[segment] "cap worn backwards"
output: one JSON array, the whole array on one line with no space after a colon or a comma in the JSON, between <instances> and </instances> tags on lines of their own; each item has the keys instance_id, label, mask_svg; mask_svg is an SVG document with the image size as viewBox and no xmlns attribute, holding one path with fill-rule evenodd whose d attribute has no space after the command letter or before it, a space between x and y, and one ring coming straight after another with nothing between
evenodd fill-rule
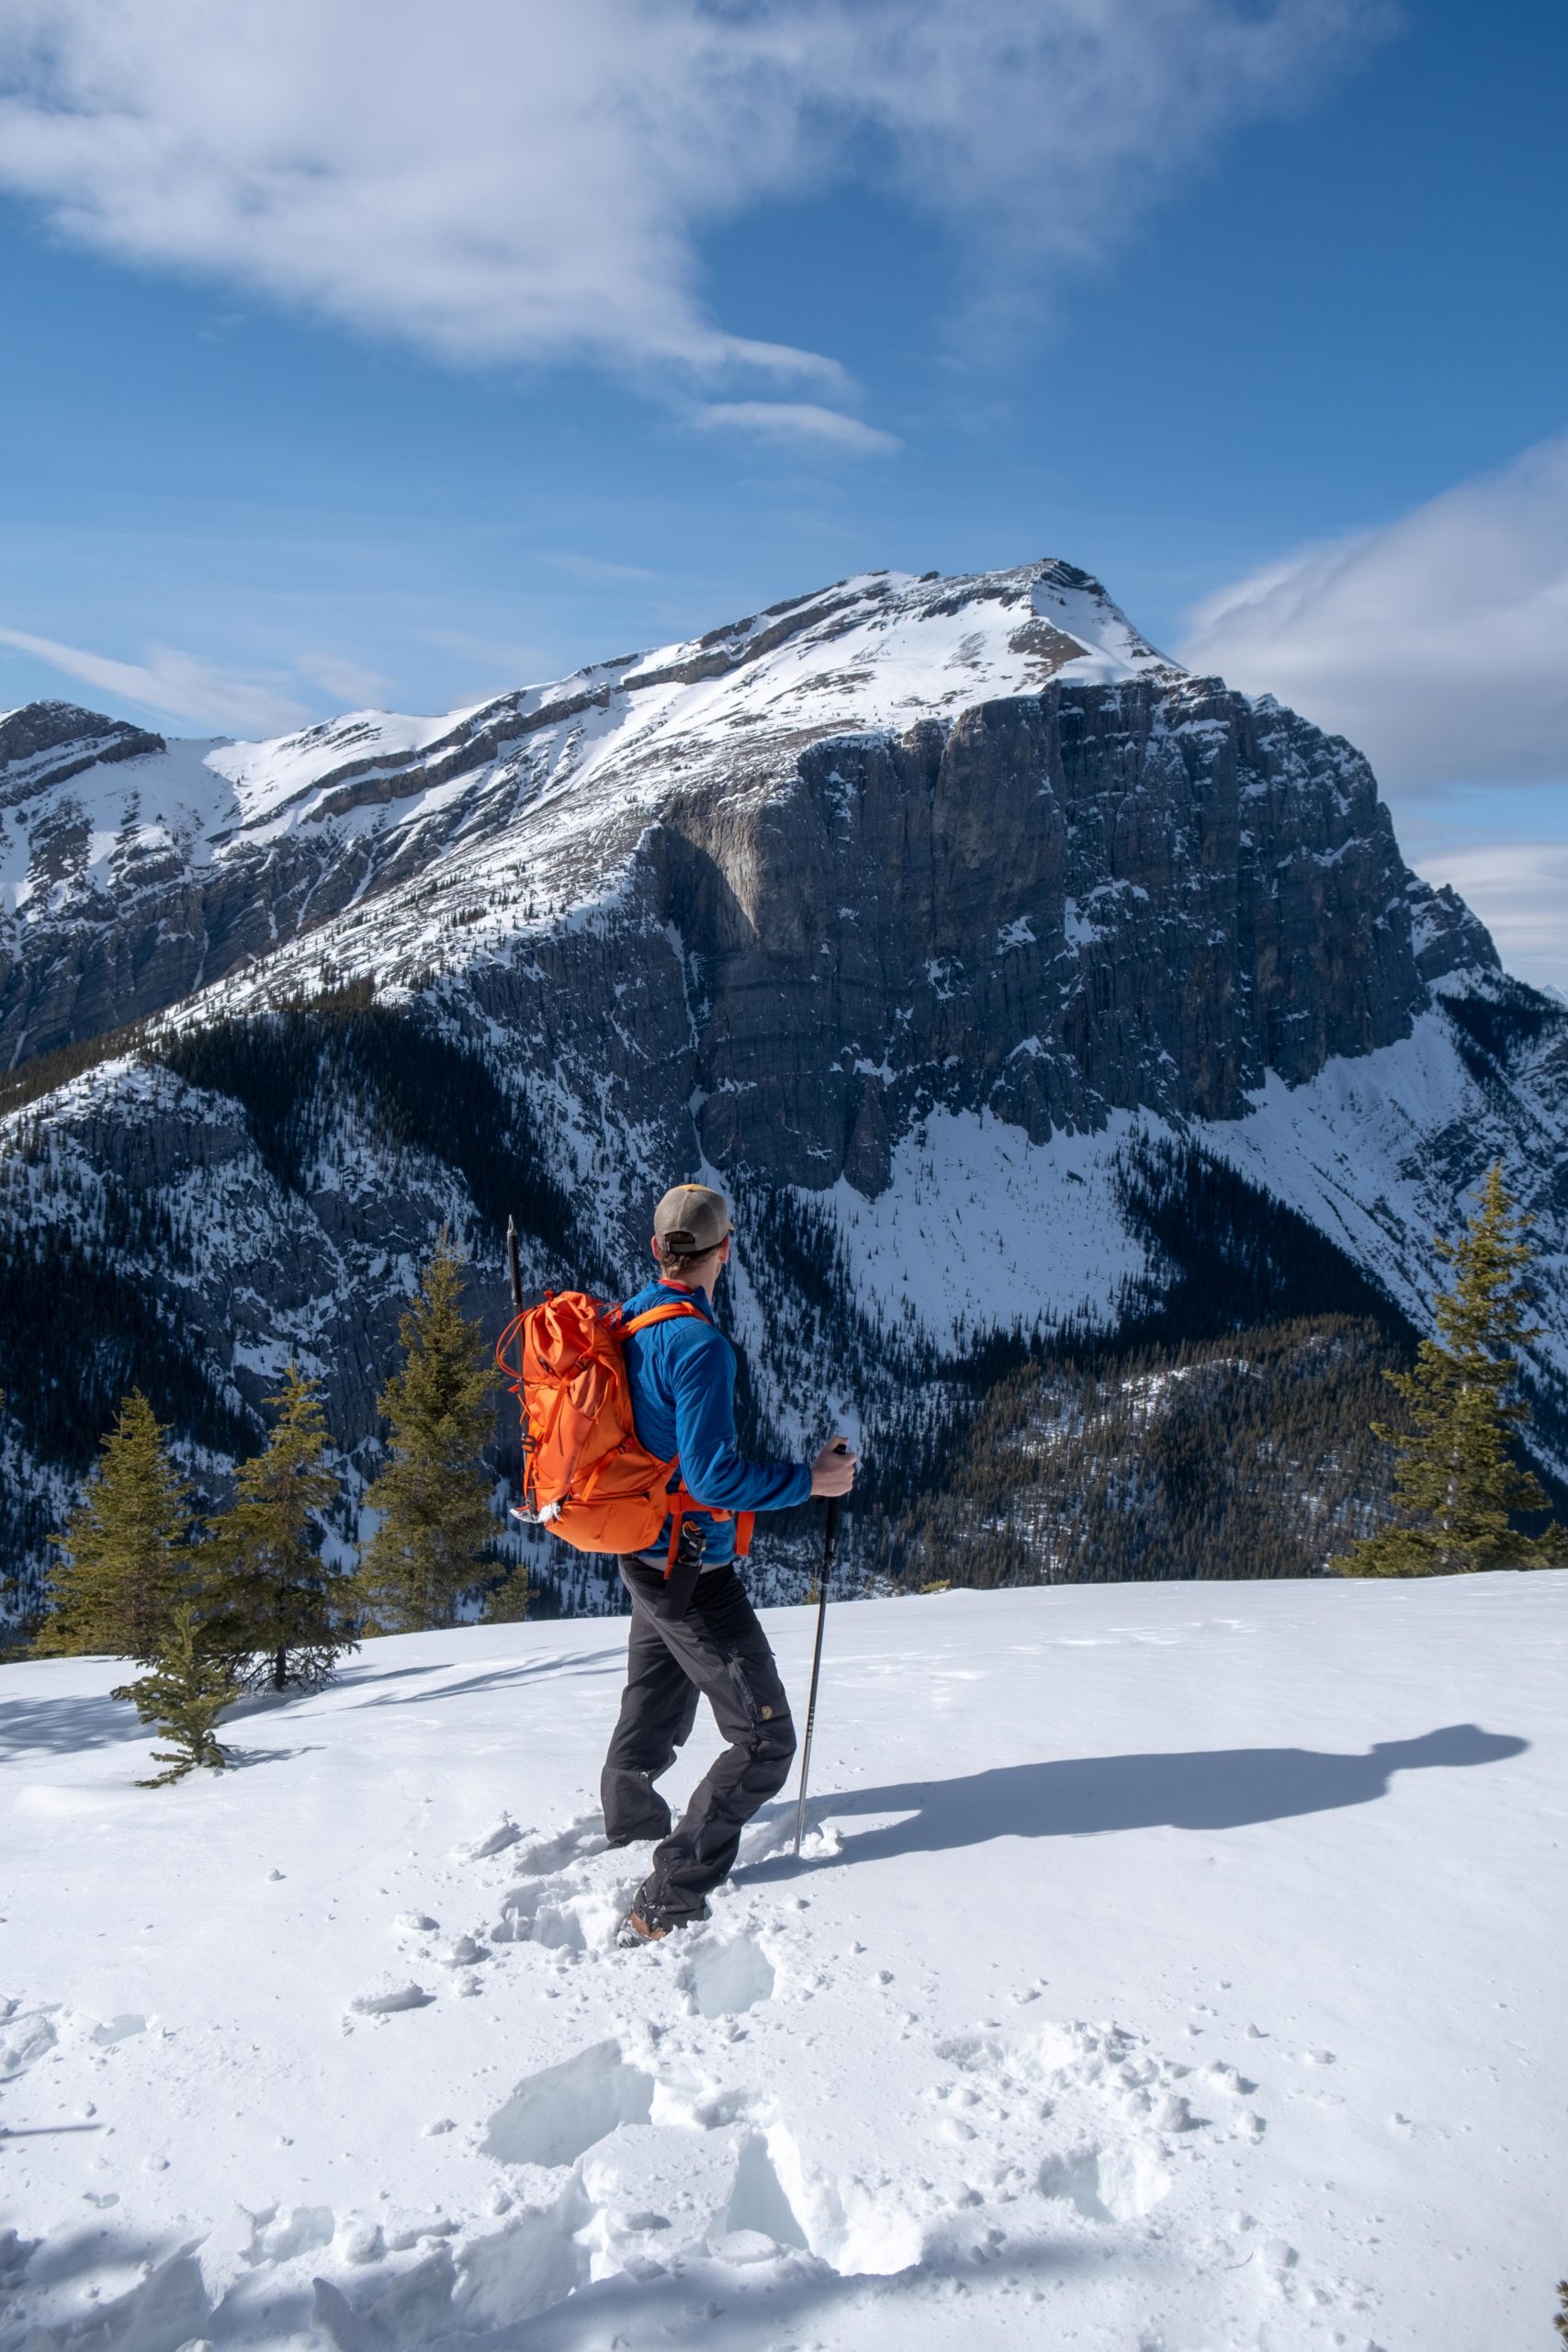
<instances>
[{"instance_id":1,"label":"cap worn backwards","mask_svg":"<svg viewBox=\"0 0 1568 2352\"><path fill-rule=\"evenodd\" d=\"M702 1256L723 1241L731 1230L727 1202L719 1193L700 1183L684 1183L673 1187L660 1199L654 1216L654 1236L663 1250L680 1256Z\"/></svg>"}]
</instances>

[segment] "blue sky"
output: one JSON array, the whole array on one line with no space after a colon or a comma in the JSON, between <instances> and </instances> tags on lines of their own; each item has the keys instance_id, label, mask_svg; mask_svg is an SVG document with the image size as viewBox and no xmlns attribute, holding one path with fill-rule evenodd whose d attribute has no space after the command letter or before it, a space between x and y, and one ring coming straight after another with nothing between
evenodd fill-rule
<instances>
[{"instance_id":1,"label":"blue sky","mask_svg":"<svg viewBox=\"0 0 1568 2352\"><path fill-rule=\"evenodd\" d=\"M361 700L434 709L699 628L862 567L969 570L1057 552L1095 571L1155 640L1348 731L1373 756L1416 861L1467 888L1520 970L1568 983L1559 899L1568 900L1568 328L1562 299L1568 167L1557 97L1568 80L1568 17L1520 0L1382 7L1342 0L587 0L569 13L518 0L456 0L436 17L412 0L127 0L109 20L87 0L15 0L0 30L0 257L9 352L4 391L7 493L0 511L0 706L62 693L186 732L267 732Z\"/></svg>"}]
</instances>

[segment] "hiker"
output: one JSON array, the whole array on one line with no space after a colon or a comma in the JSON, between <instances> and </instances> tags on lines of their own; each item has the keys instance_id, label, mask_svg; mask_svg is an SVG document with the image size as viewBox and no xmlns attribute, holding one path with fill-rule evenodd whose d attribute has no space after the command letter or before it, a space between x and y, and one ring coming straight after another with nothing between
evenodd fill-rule
<instances>
[{"instance_id":1,"label":"hiker","mask_svg":"<svg viewBox=\"0 0 1568 2352\"><path fill-rule=\"evenodd\" d=\"M734 1567L739 1517L744 1551L750 1513L849 1493L857 1459L837 1436L809 1464L759 1464L739 1454L734 1419L735 1351L713 1321L712 1300L732 1243L724 1196L705 1186L682 1183L666 1193L656 1209L652 1244L659 1276L624 1306L626 1321L677 1301L695 1308L627 1334L625 1359L637 1439L655 1456L679 1460L676 1511L654 1546L618 1563L632 1605L627 1680L601 1782L605 1829L611 1846L659 1840L626 1924L628 1938L649 1942L707 1914L705 1897L733 1868L744 1824L784 1784L796 1738L772 1649ZM696 1788L678 1828L653 1782L672 1765L694 1725L699 1695L707 1698L728 1745Z\"/></svg>"}]
</instances>

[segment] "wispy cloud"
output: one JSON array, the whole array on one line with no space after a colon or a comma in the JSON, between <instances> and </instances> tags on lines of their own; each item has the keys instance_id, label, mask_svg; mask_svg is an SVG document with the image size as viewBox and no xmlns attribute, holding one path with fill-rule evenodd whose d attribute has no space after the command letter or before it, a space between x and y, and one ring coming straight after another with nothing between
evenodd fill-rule
<instances>
[{"instance_id":1,"label":"wispy cloud","mask_svg":"<svg viewBox=\"0 0 1568 2352\"><path fill-rule=\"evenodd\" d=\"M1314 719L1346 734L1368 753L1383 782L1409 797L1456 783L1568 781L1568 436L1539 446L1505 469L1452 489L1389 525L1302 551L1224 590L1197 610L1179 657L1194 669L1217 672L1246 691L1272 691Z\"/></svg>"},{"instance_id":2,"label":"wispy cloud","mask_svg":"<svg viewBox=\"0 0 1568 2352\"><path fill-rule=\"evenodd\" d=\"M1435 884L1450 883L1487 924L1506 968L1540 985L1551 985L1568 996L1568 928L1562 910L1568 904L1568 842L1557 841L1471 846L1417 855L1418 869Z\"/></svg>"},{"instance_id":3,"label":"wispy cloud","mask_svg":"<svg viewBox=\"0 0 1568 2352\"><path fill-rule=\"evenodd\" d=\"M136 264L202 273L461 362L588 360L717 389L746 379L838 398L845 381L831 356L736 334L712 316L701 294L700 243L708 228L761 204L861 175L958 229L980 301L1015 308L1055 275L1101 254L1174 178L1201 164L1231 126L1297 100L1387 25L1390 0L751 0L739 6L695 0L9 0L0 17L0 183L39 203L62 233Z\"/></svg>"},{"instance_id":4,"label":"wispy cloud","mask_svg":"<svg viewBox=\"0 0 1568 2352\"><path fill-rule=\"evenodd\" d=\"M309 652L297 656L295 666L299 674L321 687L343 705L354 705L363 707L385 707L385 698L392 690L392 681L382 673L329 653Z\"/></svg>"},{"instance_id":5,"label":"wispy cloud","mask_svg":"<svg viewBox=\"0 0 1568 2352\"><path fill-rule=\"evenodd\" d=\"M811 403L749 401L699 404L693 413L692 422L700 428L736 431L771 441L825 447L857 455L896 454L904 446L897 436L841 412Z\"/></svg>"},{"instance_id":6,"label":"wispy cloud","mask_svg":"<svg viewBox=\"0 0 1568 2352\"><path fill-rule=\"evenodd\" d=\"M443 626L423 631L423 641L480 665L499 681L495 691L505 691L521 684L548 682L559 668L557 655L546 647L502 639Z\"/></svg>"},{"instance_id":7,"label":"wispy cloud","mask_svg":"<svg viewBox=\"0 0 1568 2352\"><path fill-rule=\"evenodd\" d=\"M288 732L304 723L310 715L303 706L277 690L278 682L216 668L174 648L152 648L144 662L129 662L1 626L0 643L28 654L110 697L129 702L163 717L188 720L221 732L266 736Z\"/></svg>"}]
</instances>

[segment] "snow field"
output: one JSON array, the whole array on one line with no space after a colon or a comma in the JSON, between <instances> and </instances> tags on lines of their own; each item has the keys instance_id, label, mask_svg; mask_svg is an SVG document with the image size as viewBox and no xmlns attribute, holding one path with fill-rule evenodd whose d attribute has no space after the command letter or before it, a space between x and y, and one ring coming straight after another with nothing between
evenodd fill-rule
<instances>
[{"instance_id":1,"label":"snow field","mask_svg":"<svg viewBox=\"0 0 1568 2352\"><path fill-rule=\"evenodd\" d=\"M1071 2345L1103 2352L1523 2351L1544 2341L1567 2248L1562 2213L1564 1574L1441 1582L1074 1588L862 1603L831 1612L806 1855L792 1860L793 1791L755 1824L711 1922L648 1952L613 1945L645 1853L605 1851L592 1792L621 1684L622 1627L578 1623L467 1629L369 1644L331 1689L235 1719L241 1770L157 1792L134 1787L152 1744L106 1692L124 1668L108 1661L25 1662L0 1676L0 2347L175 2352L185 2345L633 2352L700 2335L716 2352L880 2352ZM814 1612L771 1612L785 1679L803 1694ZM665 1784L678 1800L712 1753L705 1724Z\"/></svg>"}]
</instances>

